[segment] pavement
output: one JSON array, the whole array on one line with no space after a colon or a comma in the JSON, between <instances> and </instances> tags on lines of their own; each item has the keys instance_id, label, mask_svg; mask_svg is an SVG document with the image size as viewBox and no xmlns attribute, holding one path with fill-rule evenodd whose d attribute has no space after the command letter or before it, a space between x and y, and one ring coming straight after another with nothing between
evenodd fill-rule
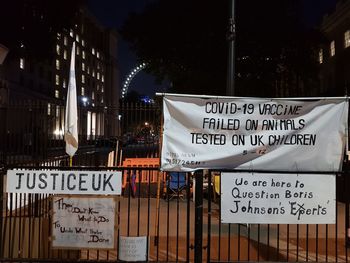
<instances>
[{"instance_id":1,"label":"pavement","mask_svg":"<svg viewBox=\"0 0 350 263\"><path fill-rule=\"evenodd\" d=\"M220 224L219 217L219 207L218 203L212 203L212 211L208 214L208 202L204 199L203 210L203 261L207 260L209 250L210 262L221 261L284 261L301 262L305 261L312 262L347 262L348 250L345 246L345 205L338 202L337 213L337 224L331 225L262 225ZM187 201L174 199L168 201L163 199L159 199L159 207L155 198L132 198L118 197L119 210L118 227L115 235L124 236L149 236L149 253L148 257L150 261L162 261L166 262L175 261L187 261ZM190 247L188 257L190 262L194 261L194 203L190 200L189 213L190 217L188 235ZM116 251L86 251L81 252L81 259L116 259L117 255ZM208 240L210 230L210 248Z\"/></svg>"}]
</instances>

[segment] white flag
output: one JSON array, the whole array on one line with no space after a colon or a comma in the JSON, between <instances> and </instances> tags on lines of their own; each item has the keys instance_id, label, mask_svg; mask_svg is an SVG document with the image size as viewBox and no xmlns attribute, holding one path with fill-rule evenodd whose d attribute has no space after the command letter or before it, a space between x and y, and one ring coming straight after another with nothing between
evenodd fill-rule
<instances>
[{"instance_id":1,"label":"white flag","mask_svg":"<svg viewBox=\"0 0 350 263\"><path fill-rule=\"evenodd\" d=\"M68 85L67 96L65 114L65 133L66 149L66 153L72 157L78 149L78 127L77 104L76 86L75 69L75 41L73 44L71 55L71 60L69 78L69 83Z\"/></svg>"}]
</instances>

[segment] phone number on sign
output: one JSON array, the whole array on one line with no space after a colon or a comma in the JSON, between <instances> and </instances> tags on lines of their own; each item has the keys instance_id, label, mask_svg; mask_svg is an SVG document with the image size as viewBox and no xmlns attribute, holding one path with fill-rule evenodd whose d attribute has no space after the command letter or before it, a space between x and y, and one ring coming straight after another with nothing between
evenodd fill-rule
<instances>
[{"instance_id":1,"label":"phone number on sign","mask_svg":"<svg viewBox=\"0 0 350 263\"><path fill-rule=\"evenodd\" d=\"M197 161L186 160L180 159L174 159L166 158L166 162L169 164L176 165L198 165L203 164L203 162Z\"/></svg>"}]
</instances>

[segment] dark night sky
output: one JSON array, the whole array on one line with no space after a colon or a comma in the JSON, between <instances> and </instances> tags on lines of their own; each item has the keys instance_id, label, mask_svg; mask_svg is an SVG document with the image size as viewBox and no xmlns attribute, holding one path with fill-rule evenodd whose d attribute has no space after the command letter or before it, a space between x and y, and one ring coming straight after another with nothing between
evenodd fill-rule
<instances>
[{"instance_id":1,"label":"dark night sky","mask_svg":"<svg viewBox=\"0 0 350 263\"><path fill-rule=\"evenodd\" d=\"M141 12L145 6L154 0L88 0L88 4L91 11L99 21L107 27L110 27L119 30L130 12ZM149 95L152 98L155 92L163 92L166 87L166 84L160 85L155 84L154 77L141 71L134 78L129 87L129 90L135 90L141 94ZM135 55L130 50L127 43L121 39L120 39L118 48L121 74L120 78L122 83L126 77L137 64L137 60Z\"/></svg>"},{"instance_id":2,"label":"dark night sky","mask_svg":"<svg viewBox=\"0 0 350 263\"><path fill-rule=\"evenodd\" d=\"M303 2L303 12L304 18L307 24L311 26L317 26L322 20L323 15L331 11L335 8L336 2L338 0L302 0Z\"/></svg>"},{"instance_id":3,"label":"dark night sky","mask_svg":"<svg viewBox=\"0 0 350 263\"><path fill-rule=\"evenodd\" d=\"M134 12L142 12L145 6L155 0L88 0L89 8L99 21L107 27L118 29L120 29L129 13ZM311 27L318 27L323 15L334 8L336 0L302 0L303 8L303 14L306 24ZM152 97L156 91L164 92L166 88L166 84L162 85L155 85L153 77L143 72L139 72L129 86L129 90L135 90L141 94L145 94ZM127 43L121 39L118 46L121 76L121 81L122 83L129 73L136 65L137 61L135 55L130 50Z\"/></svg>"}]
</instances>

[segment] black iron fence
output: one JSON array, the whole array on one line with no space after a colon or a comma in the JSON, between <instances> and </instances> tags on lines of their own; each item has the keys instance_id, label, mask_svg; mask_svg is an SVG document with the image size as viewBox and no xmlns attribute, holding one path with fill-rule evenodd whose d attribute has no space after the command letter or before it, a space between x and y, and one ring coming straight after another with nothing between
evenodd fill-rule
<instances>
[{"instance_id":1,"label":"black iron fence","mask_svg":"<svg viewBox=\"0 0 350 263\"><path fill-rule=\"evenodd\" d=\"M64 128L64 107L65 106L41 101L35 102L22 101L17 103L6 105L6 107L0 107L0 118L1 122L0 131L0 164L4 165L15 164L30 164L56 157L57 158L65 155ZM86 108L79 108L78 124L79 130L79 149L77 153L107 151L116 147L116 143L119 137L119 131L115 131L115 135L111 136L108 131L109 124L104 121L103 117L109 115L102 109ZM117 120L117 115L113 117Z\"/></svg>"},{"instance_id":2,"label":"black iron fence","mask_svg":"<svg viewBox=\"0 0 350 263\"><path fill-rule=\"evenodd\" d=\"M120 170L127 183L123 187L122 195L117 197L115 239L118 248L119 237L128 237L143 236L147 237L147 261L158 261L196 262L268 261L297 262L348 262L347 238L349 203L337 202L336 213L336 224L326 225L238 224L226 224L221 222L221 209L220 196L215 190L214 176L218 176L218 172L208 174L205 189L197 187L204 175L187 173L185 186L180 192L172 193L167 186L168 175L155 168L124 168L116 167L107 169ZM30 260L41 261L51 260L56 261L84 260L109 261L119 260L119 249L111 250L81 249L77 250L55 249L51 248L52 222L52 195L36 194L23 194L4 193L2 205L2 214L0 218L0 230L1 236L0 257L1 261L26 261ZM63 167L49 166L48 169L76 169L81 170L98 169L94 166L87 166ZM196 178L195 200L193 200L192 178ZM43 166L26 167L26 169L43 169ZM103 171L107 167L99 167ZM156 173L157 181L153 179Z\"/></svg>"},{"instance_id":3,"label":"black iron fence","mask_svg":"<svg viewBox=\"0 0 350 263\"><path fill-rule=\"evenodd\" d=\"M18 122L18 133L8 126L0 126L1 135L0 140L0 202L0 261L12 262L67 261L120 261L119 249L107 250L85 249L55 249L51 247L52 227L52 195L46 194L6 193L5 188L7 170L13 168L65 170L117 170L122 172L122 194L116 198L116 214L115 241L118 247L120 237L147 236L147 261L208 262L257 261L306 262L348 262L349 210L349 182L346 164L343 173L337 174L337 190L336 223L327 225L313 224L304 225L280 224L222 224L220 194L217 183L221 171L208 171L206 175L202 173L187 173L184 181L174 183L182 186L181 190L174 193L169 188L169 175L160 171L157 165L147 166L140 163L137 167L127 166L127 158L134 157L157 160L159 153L159 140L160 113L157 105L135 105L127 104L120 109L124 134L118 138L82 136L81 147L73 159L73 167L68 167L68 156L64 154L64 142L61 134L51 134L51 140L47 130L37 127L48 127L40 117L48 114L38 114L45 109L39 107L35 110L18 109L9 114L8 109L0 109L1 118L8 118L4 123ZM109 153L118 146L118 158L113 167L107 167Z\"/></svg>"}]
</instances>

